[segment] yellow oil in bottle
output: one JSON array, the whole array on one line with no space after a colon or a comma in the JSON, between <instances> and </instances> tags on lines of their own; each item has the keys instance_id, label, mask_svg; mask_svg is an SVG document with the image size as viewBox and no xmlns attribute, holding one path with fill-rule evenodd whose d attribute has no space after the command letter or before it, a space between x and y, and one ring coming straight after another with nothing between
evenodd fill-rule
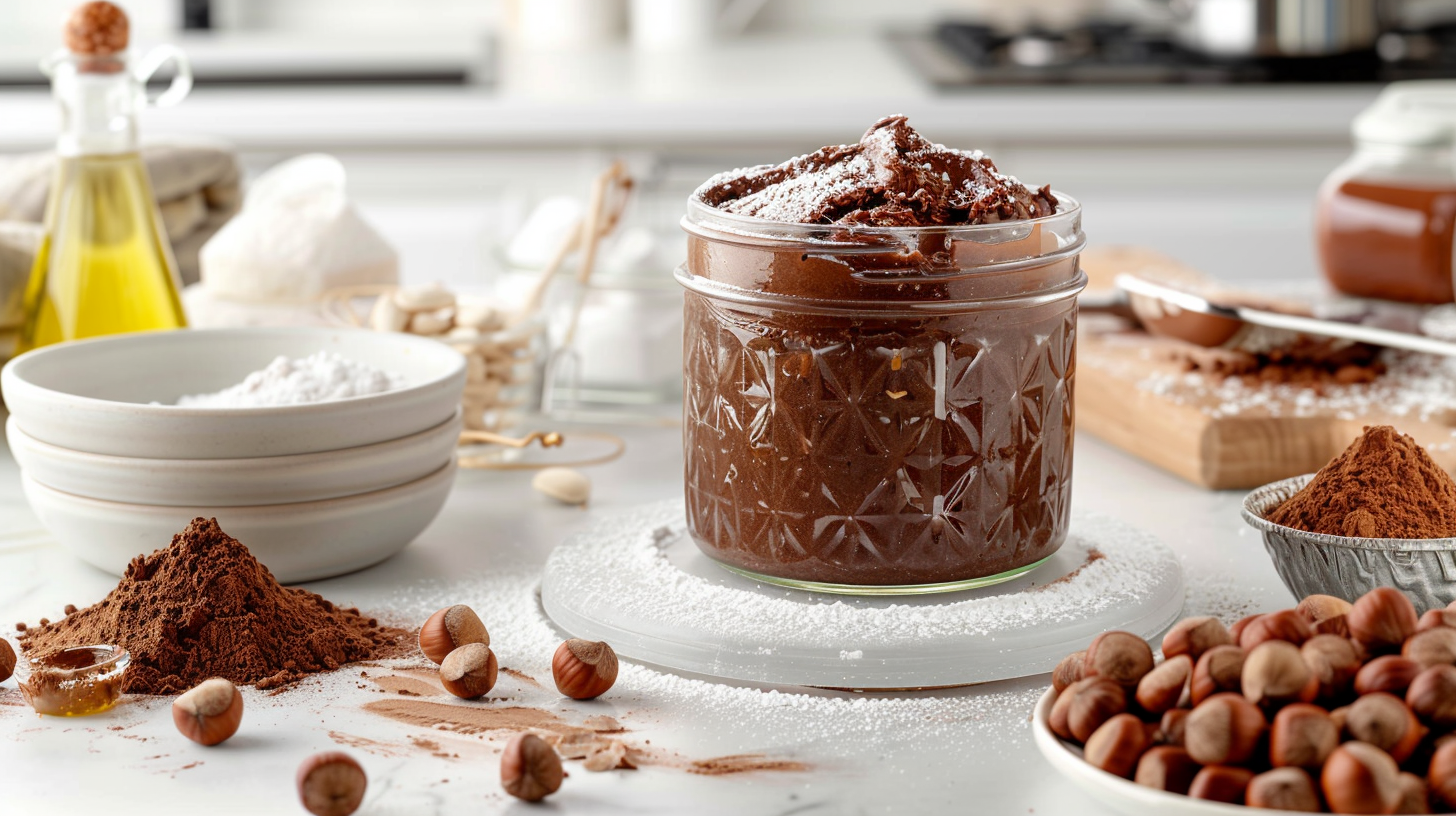
<instances>
[{"instance_id":1,"label":"yellow oil in bottle","mask_svg":"<svg viewBox=\"0 0 1456 816\"><path fill-rule=\"evenodd\" d=\"M169 244L162 233L147 173L137 152L114 154L92 154L60 157L48 204L45 238L32 270L25 296L26 319L19 352L62 341L126 332L184 327L186 323Z\"/></svg>"}]
</instances>

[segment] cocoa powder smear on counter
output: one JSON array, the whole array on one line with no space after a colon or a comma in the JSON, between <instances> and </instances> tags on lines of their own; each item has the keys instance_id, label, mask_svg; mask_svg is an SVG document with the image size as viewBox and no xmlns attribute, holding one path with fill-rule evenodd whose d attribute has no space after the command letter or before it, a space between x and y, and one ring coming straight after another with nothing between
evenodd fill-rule
<instances>
[{"instance_id":1,"label":"cocoa powder smear on counter","mask_svg":"<svg viewBox=\"0 0 1456 816\"><path fill-rule=\"evenodd\" d=\"M25 630L19 641L30 656L78 645L117 644L132 654L123 690L134 694L177 694L212 676L265 689L283 685L309 674L335 669L344 663L402 655L410 648L409 632L381 625L351 608L341 608L307 590L283 587L243 544L227 535L213 519L197 518L165 548L132 560L117 587L102 601L55 622Z\"/></svg>"},{"instance_id":2,"label":"cocoa powder smear on counter","mask_svg":"<svg viewBox=\"0 0 1456 816\"><path fill-rule=\"evenodd\" d=\"M1349 448L1319 471L1304 488L1269 514L1268 521L1313 533L1353 537L1422 539L1456 537L1456 482L1410 437L1389 426L1370 426Z\"/></svg>"}]
</instances>

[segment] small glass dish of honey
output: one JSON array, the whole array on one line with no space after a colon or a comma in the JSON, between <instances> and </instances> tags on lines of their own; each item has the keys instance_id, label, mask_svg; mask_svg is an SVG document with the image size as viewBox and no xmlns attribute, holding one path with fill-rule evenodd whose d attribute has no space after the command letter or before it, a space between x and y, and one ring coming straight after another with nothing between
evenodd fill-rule
<instances>
[{"instance_id":1,"label":"small glass dish of honey","mask_svg":"<svg viewBox=\"0 0 1456 816\"><path fill-rule=\"evenodd\" d=\"M130 654L119 646L93 645L69 648L33 656L26 656L17 662L16 675L19 687L26 701L39 714L57 716L83 716L102 712L114 706L122 693L123 675L130 661Z\"/></svg>"}]
</instances>

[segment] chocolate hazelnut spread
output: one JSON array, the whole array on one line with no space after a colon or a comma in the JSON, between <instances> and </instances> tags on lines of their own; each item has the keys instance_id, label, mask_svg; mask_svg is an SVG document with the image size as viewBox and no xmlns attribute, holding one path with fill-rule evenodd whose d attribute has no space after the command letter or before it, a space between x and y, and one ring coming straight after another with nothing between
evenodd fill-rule
<instances>
[{"instance_id":1,"label":"chocolate hazelnut spread","mask_svg":"<svg viewBox=\"0 0 1456 816\"><path fill-rule=\"evenodd\" d=\"M1346 294L1418 303L1443 303L1453 301L1453 237L1456 233L1456 184L1416 186L1406 182L1335 179L1321 191L1317 230L1318 244L1325 275L1333 287Z\"/></svg>"},{"instance_id":2,"label":"chocolate hazelnut spread","mask_svg":"<svg viewBox=\"0 0 1456 816\"><path fill-rule=\"evenodd\" d=\"M677 275L685 287L685 455L689 529L702 550L730 566L790 583L872 587L950 584L1011 577L1054 553L1066 536L1070 496L1076 295L1085 280L1076 262L1082 239L1077 204L1025 186L980 155L930 144L897 115L877 122L857 145L830 147L777 166L737 171L710 179L688 202L689 258Z\"/></svg>"}]
</instances>

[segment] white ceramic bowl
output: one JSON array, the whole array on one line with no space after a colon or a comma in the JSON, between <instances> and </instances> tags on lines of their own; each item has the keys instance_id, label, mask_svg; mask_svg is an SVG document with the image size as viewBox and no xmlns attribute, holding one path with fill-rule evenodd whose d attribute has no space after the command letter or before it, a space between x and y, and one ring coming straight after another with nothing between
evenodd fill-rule
<instances>
[{"instance_id":1,"label":"white ceramic bowl","mask_svg":"<svg viewBox=\"0 0 1456 816\"><path fill-rule=\"evenodd\" d=\"M364 446L412 435L445 422L456 412L465 384L465 360L458 352L434 339L361 329L296 327L153 332L112 336L44 347L11 360L0 373L0 390L19 428L36 440L75 451L136 458L201 459L283 456ZM171 404L181 395L214 392L235 384L279 356L304 357L323 350L405 377L406 387L385 393L303 405L244 408L179 407Z\"/></svg>"},{"instance_id":2,"label":"white ceramic bowl","mask_svg":"<svg viewBox=\"0 0 1456 816\"><path fill-rule=\"evenodd\" d=\"M61 545L78 557L112 574L121 575L132 558L162 548L196 516L216 518L224 531L244 544L282 583L296 583L336 576L376 564L399 552L433 521L453 486L456 467L454 459L434 473L410 483L380 491L324 501L249 507L163 507L102 501L70 495L42 485L22 473L23 489L32 509Z\"/></svg>"},{"instance_id":3,"label":"white ceramic bowl","mask_svg":"<svg viewBox=\"0 0 1456 816\"><path fill-rule=\"evenodd\" d=\"M5 425L11 452L25 473L41 485L80 497L143 505L237 507L317 501L382 490L417 480L442 468L453 457L462 423L460 412L442 424L414 435L372 445L299 455L237 459L152 459L111 456L74 451L35 440L21 430L13 416Z\"/></svg>"},{"instance_id":4,"label":"white ceramic bowl","mask_svg":"<svg viewBox=\"0 0 1456 816\"><path fill-rule=\"evenodd\" d=\"M1126 816L1281 816L1296 816L1293 812L1282 810L1257 809L1191 798L1187 796L1152 789L1094 767L1083 760L1081 749L1063 742L1049 729L1048 718L1055 699L1055 692L1050 687L1035 706L1032 725L1035 743L1042 754L1057 772L1103 806Z\"/></svg>"}]
</instances>

